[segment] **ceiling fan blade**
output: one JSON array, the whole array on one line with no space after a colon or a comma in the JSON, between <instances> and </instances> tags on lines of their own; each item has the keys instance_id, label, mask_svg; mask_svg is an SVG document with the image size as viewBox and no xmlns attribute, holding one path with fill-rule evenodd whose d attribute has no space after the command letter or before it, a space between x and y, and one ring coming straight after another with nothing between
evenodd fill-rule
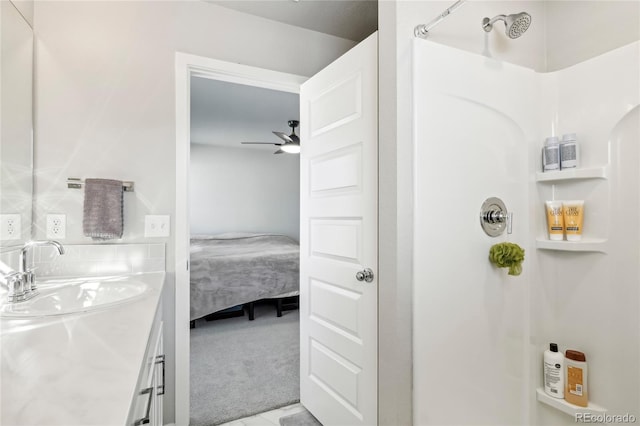
<instances>
[{"instance_id":1,"label":"ceiling fan blade","mask_svg":"<svg viewBox=\"0 0 640 426\"><path fill-rule=\"evenodd\" d=\"M241 142L241 144L267 144L279 146L283 144L282 143L266 142Z\"/></svg>"},{"instance_id":2,"label":"ceiling fan blade","mask_svg":"<svg viewBox=\"0 0 640 426\"><path fill-rule=\"evenodd\" d=\"M279 149L273 153L274 155L277 154L282 154L286 152L281 149Z\"/></svg>"},{"instance_id":3,"label":"ceiling fan blade","mask_svg":"<svg viewBox=\"0 0 640 426\"><path fill-rule=\"evenodd\" d=\"M284 140L286 142L293 142L293 141L288 134L287 136L285 133L274 131L272 133Z\"/></svg>"}]
</instances>

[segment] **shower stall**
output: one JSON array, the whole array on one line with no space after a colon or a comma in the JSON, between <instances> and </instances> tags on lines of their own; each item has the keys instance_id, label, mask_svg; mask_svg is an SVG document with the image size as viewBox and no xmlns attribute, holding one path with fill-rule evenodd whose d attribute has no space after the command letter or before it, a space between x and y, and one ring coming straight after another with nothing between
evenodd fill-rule
<instances>
[{"instance_id":1,"label":"shower stall","mask_svg":"<svg viewBox=\"0 0 640 426\"><path fill-rule=\"evenodd\" d=\"M479 53L481 49L452 47L419 25L414 32L428 34L410 41L413 168L413 425L501 424L575 424L576 414L640 416L640 41L633 41L548 73ZM589 409L580 409L555 401L539 390L543 386L542 355L552 341L562 350L575 349L585 353L589 364ZM584 237L578 242L548 240L544 204L547 200L585 200ZM541 151L545 137L577 132L581 155L579 168L542 173ZM503 21L509 39L530 36L522 32L541 19L552 22L554 17L520 13L480 19L487 14L476 15L478 38L500 36L503 50L519 48L501 34L485 34L498 19ZM488 262L490 246L502 242L516 243L526 251L521 276L512 276ZM482 203L495 198L501 199L512 220L497 237L488 235L481 226L486 217ZM406 5L401 18L417 12L416 6ZM487 2L478 2L468 14L479 12Z\"/></svg>"}]
</instances>

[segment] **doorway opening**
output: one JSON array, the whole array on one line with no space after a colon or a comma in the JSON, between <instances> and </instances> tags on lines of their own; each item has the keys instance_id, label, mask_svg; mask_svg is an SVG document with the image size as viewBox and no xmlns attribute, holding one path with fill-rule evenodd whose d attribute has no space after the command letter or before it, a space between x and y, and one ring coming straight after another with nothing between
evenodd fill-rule
<instances>
[{"instance_id":1,"label":"doorway opening","mask_svg":"<svg viewBox=\"0 0 640 426\"><path fill-rule=\"evenodd\" d=\"M176 160L176 266L176 316L175 320L176 330L176 424L190 424L190 390L191 348L190 323L191 319L190 280L191 220L189 195L192 190L190 183L190 173L191 157L197 150L204 152L204 156L211 155L212 149L206 146L196 148L192 153L191 144L193 140L191 132L192 103L191 90L192 85L203 83L206 78L212 82L240 85L258 89L274 91L297 96L304 77L190 55L176 53L176 127L177 131ZM266 319L269 302L254 306L254 313ZM219 147L213 157L219 159L221 154L233 156L234 147ZM286 132L286 120L281 128L265 128L263 141L272 130ZM234 188L234 182L231 180L226 182L228 188ZM270 176L257 176L259 180L268 181ZM258 157L265 151L256 149L254 155ZM276 317L277 301L272 316L277 319L284 319ZM266 154L273 157L281 157L280 155Z\"/></svg>"},{"instance_id":2,"label":"doorway opening","mask_svg":"<svg viewBox=\"0 0 640 426\"><path fill-rule=\"evenodd\" d=\"M190 425L195 426L218 425L299 402L300 337L298 307L299 303L300 165L299 155L285 151L293 148L294 132L290 138L285 132L287 123L299 123L299 95L292 93L199 77L191 77L191 130L189 176L190 242L190 380Z\"/></svg>"}]
</instances>

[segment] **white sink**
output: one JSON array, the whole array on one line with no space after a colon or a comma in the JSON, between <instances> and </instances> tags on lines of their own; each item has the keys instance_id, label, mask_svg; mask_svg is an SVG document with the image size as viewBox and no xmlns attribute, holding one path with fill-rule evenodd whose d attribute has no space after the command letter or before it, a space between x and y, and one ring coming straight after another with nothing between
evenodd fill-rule
<instances>
[{"instance_id":1,"label":"white sink","mask_svg":"<svg viewBox=\"0 0 640 426\"><path fill-rule=\"evenodd\" d=\"M0 300L4 302L0 307L0 317L31 317L60 315L105 308L141 297L149 288L147 284L127 277L128 278L103 278L76 280L65 280L49 281L45 283L38 283L39 294L28 301L16 303L6 303L6 290L0 295Z\"/></svg>"}]
</instances>

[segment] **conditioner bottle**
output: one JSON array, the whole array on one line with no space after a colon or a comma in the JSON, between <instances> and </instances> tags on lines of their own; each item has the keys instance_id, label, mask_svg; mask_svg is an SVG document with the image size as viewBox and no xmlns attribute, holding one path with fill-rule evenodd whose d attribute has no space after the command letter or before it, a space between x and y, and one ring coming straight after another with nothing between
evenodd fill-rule
<instances>
[{"instance_id":1,"label":"conditioner bottle","mask_svg":"<svg viewBox=\"0 0 640 426\"><path fill-rule=\"evenodd\" d=\"M560 143L560 153L561 169L577 168L579 165L579 146L577 142L577 138L575 133L564 134Z\"/></svg>"},{"instance_id":2,"label":"conditioner bottle","mask_svg":"<svg viewBox=\"0 0 640 426\"><path fill-rule=\"evenodd\" d=\"M588 407L587 374L587 366L585 354L581 352L573 350L566 350L566 371L565 400L570 403L583 407Z\"/></svg>"},{"instance_id":3,"label":"conditioner bottle","mask_svg":"<svg viewBox=\"0 0 640 426\"><path fill-rule=\"evenodd\" d=\"M549 349L544 352L544 380L545 392L550 396L561 399L564 398L564 357L562 353L558 351L558 347L556 343L550 343Z\"/></svg>"}]
</instances>

